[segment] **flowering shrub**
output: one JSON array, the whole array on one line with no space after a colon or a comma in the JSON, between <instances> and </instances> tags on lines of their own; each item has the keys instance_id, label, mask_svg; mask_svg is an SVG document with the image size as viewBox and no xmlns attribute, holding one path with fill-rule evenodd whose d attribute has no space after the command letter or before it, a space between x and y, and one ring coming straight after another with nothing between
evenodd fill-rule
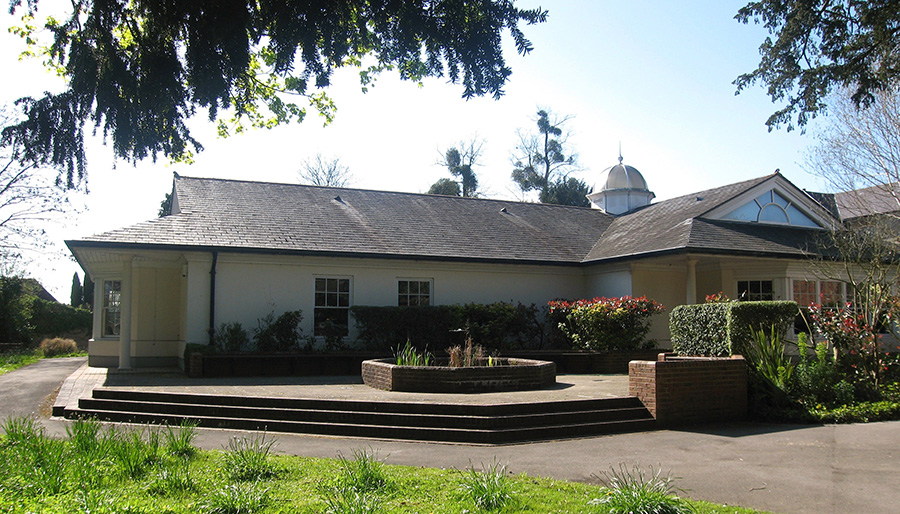
<instances>
[{"instance_id":1,"label":"flowering shrub","mask_svg":"<svg viewBox=\"0 0 900 514\"><path fill-rule=\"evenodd\" d=\"M731 301L727 295L721 291L715 294L705 295L705 303L725 303Z\"/></svg>"},{"instance_id":2,"label":"flowering shrub","mask_svg":"<svg viewBox=\"0 0 900 514\"><path fill-rule=\"evenodd\" d=\"M851 303L847 303L841 309L825 308L819 304L812 303L809 308L810 318L814 329L820 335L835 349L835 361L849 373L857 384L871 386L876 394L891 363L891 357L880 345L878 328L868 321L864 313L855 311ZM889 312L884 315L886 323L891 321L892 314Z\"/></svg>"},{"instance_id":3,"label":"flowering shrub","mask_svg":"<svg viewBox=\"0 0 900 514\"><path fill-rule=\"evenodd\" d=\"M645 297L633 298L629 296L618 298L595 298L591 300L584 299L573 301L549 301L551 315L558 313L565 315L565 321L560 323L559 328L572 342L574 347L595 350L628 350L653 347L654 341L644 341L650 327L650 317L654 314L664 312L663 306Z\"/></svg>"}]
</instances>

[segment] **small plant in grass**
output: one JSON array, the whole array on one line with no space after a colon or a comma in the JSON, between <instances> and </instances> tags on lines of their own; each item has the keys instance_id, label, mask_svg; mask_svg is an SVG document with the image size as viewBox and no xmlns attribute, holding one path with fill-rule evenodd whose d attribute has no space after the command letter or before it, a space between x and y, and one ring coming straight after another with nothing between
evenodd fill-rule
<instances>
[{"instance_id":1,"label":"small plant in grass","mask_svg":"<svg viewBox=\"0 0 900 514\"><path fill-rule=\"evenodd\" d=\"M233 437L225 448L223 456L228 474L231 479L241 481L252 481L271 477L276 474L276 468L270 461L269 457L276 442L274 439L266 439L265 433L248 438Z\"/></svg>"},{"instance_id":2,"label":"small plant in grass","mask_svg":"<svg viewBox=\"0 0 900 514\"><path fill-rule=\"evenodd\" d=\"M270 502L269 490L259 482L229 483L209 493L200 511L211 514L251 514L262 511Z\"/></svg>"},{"instance_id":3,"label":"small plant in grass","mask_svg":"<svg viewBox=\"0 0 900 514\"><path fill-rule=\"evenodd\" d=\"M463 474L461 488L470 498L478 508L485 510L498 510L513 502L513 487L508 475L507 466L496 461L486 467L483 463L480 471L471 466L467 472Z\"/></svg>"},{"instance_id":4,"label":"small plant in grass","mask_svg":"<svg viewBox=\"0 0 900 514\"><path fill-rule=\"evenodd\" d=\"M398 348L395 352L395 361L397 366L430 366L433 361L433 356L430 352L424 351L419 354L413 346L408 338L405 345L402 349L398 347Z\"/></svg>"},{"instance_id":5,"label":"small plant in grass","mask_svg":"<svg viewBox=\"0 0 900 514\"><path fill-rule=\"evenodd\" d=\"M380 497L374 494L360 492L350 487L338 486L326 490L324 496L326 507L325 514L375 514L381 512L381 501Z\"/></svg>"},{"instance_id":6,"label":"small plant in grass","mask_svg":"<svg viewBox=\"0 0 900 514\"><path fill-rule=\"evenodd\" d=\"M39 347L45 358L46 357L50 357L73 354L78 352L77 343L71 339L61 338L57 338L45 339L41 342Z\"/></svg>"},{"instance_id":7,"label":"small plant in grass","mask_svg":"<svg viewBox=\"0 0 900 514\"><path fill-rule=\"evenodd\" d=\"M165 428L165 444L166 452L172 455L185 458L190 458L197 452L197 448L193 446L193 442L197 435L197 429L198 423L190 420L184 420L179 426L175 427L167 425Z\"/></svg>"},{"instance_id":8,"label":"small plant in grass","mask_svg":"<svg viewBox=\"0 0 900 514\"><path fill-rule=\"evenodd\" d=\"M182 461L165 466L161 466L147 488L148 492L155 495L162 496L172 496L196 489L196 485L194 480L190 473L190 469L186 461Z\"/></svg>"},{"instance_id":9,"label":"small plant in grass","mask_svg":"<svg viewBox=\"0 0 900 514\"><path fill-rule=\"evenodd\" d=\"M662 476L661 469L654 470L651 466L649 473L636 466L630 469L621 463L618 467L602 473L601 479L605 485L601 490L602 494L599 498L591 500L589 504L603 507L603 511L612 514L687 514L695 512L694 508L687 502L676 495L677 489L673 487L674 478L669 475Z\"/></svg>"},{"instance_id":10,"label":"small plant in grass","mask_svg":"<svg viewBox=\"0 0 900 514\"><path fill-rule=\"evenodd\" d=\"M37 444L44 437L44 428L34 417L28 416L14 416L4 420L0 426L5 434L5 443L9 445L18 445L29 446Z\"/></svg>"},{"instance_id":11,"label":"small plant in grass","mask_svg":"<svg viewBox=\"0 0 900 514\"><path fill-rule=\"evenodd\" d=\"M348 488L359 493L369 493L385 489L389 484L389 480L384 470L384 463L378 459L376 450L370 450L352 449L353 459L348 459L339 453L338 458L341 469L341 474L339 480L340 487Z\"/></svg>"}]
</instances>

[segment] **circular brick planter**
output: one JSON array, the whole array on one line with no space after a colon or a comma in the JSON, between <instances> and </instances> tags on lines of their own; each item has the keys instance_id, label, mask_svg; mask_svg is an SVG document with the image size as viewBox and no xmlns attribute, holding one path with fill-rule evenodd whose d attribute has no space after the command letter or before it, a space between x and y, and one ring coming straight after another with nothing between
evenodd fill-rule
<instances>
[{"instance_id":1,"label":"circular brick planter","mask_svg":"<svg viewBox=\"0 0 900 514\"><path fill-rule=\"evenodd\" d=\"M367 360L362 363L362 376L364 383L373 388L391 391L449 393L460 393L544 389L556 383L556 364L552 362L515 358L499 359L501 365L493 366L463 367L431 366L400 366L393 364L391 359Z\"/></svg>"}]
</instances>

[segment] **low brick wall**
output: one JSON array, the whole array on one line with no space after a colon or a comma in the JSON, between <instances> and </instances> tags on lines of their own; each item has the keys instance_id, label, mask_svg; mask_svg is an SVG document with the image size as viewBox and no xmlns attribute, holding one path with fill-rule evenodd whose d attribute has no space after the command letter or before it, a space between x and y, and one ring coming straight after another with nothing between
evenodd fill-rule
<instances>
[{"instance_id":1,"label":"low brick wall","mask_svg":"<svg viewBox=\"0 0 900 514\"><path fill-rule=\"evenodd\" d=\"M503 350L503 356L556 362L558 374L628 374L630 360L654 360L661 349L648 349L640 350L605 352L579 351L542 350Z\"/></svg>"},{"instance_id":2,"label":"low brick wall","mask_svg":"<svg viewBox=\"0 0 900 514\"><path fill-rule=\"evenodd\" d=\"M670 426L744 419L747 415L748 404L748 372L745 358L736 355L729 358L683 357L660 353L657 361L632 361L629 365L629 394L639 398L661 426Z\"/></svg>"},{"instance_id":3,"label":"low brick wall","mask_svg":"<svg viewBox=\"0 0 900 514\"><path fill-rule=\"evenodd\" d=\"M363 361L385 355L368 352L349 352L350 353L314 354L281 353L261 354L250 353L244 354L206 354L194 353L190 355L186 367L187 374L192 377L215 377L290 376L302 376L359 375Z\"/></svg>"},{"instance_id":4,"label":"low brick wall","mask_svg":"<svg viewBox=\"0 0 900 514\"><path fill-rule=\"evenodd\" d=\"M362 363L362 376L364 383L374 388L392 391L450 393L460 393L538 389L551 386L556 383L556 363L535 360L510 358L505 360L506 365L497 366L459 367L430 366L426 367L410 366L399 366L391 363L391 359L369 360Z\"/></svg>"}]
</instances>

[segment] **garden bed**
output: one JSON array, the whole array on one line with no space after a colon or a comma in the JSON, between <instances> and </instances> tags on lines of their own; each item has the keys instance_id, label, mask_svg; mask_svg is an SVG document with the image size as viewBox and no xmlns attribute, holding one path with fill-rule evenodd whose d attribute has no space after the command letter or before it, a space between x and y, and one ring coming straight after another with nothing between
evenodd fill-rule
<instances>
[{"instance_id":1,"label":"garden bed","mask_svg":"<svg viewBox=\"0 0 900 514\"><path fill-rule=\"evenodd\" d=\"M452 367L444 366L399 366L392 363L392 359L368 360L362 363L362 376L364 383L374 388L391 391L447 393L460 393L542 389L554 385L556 381L556 364L552 362L517 358L497 359L499 365L485 366Z\"/></svg>"}]
</instances>

